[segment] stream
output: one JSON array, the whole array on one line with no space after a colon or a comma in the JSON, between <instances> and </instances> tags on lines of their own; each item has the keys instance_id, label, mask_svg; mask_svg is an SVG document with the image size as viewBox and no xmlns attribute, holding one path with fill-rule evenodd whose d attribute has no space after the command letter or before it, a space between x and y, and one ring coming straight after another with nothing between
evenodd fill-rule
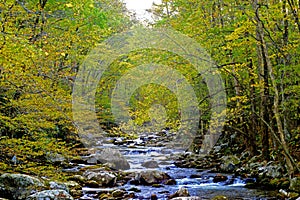
<instances>
[{"instance_id":1,"label":"stream","mask_svg":"<svg viewBox=\"0 0 300 200\"><path fill-rule=\"evenodd\" d=\"M101 146L101 148L117 148L126 158L130 165L130 169L125 171L133 172L149 170L157 170L165 172L176 180L176 185L161 185L161 187L144 186L138 185L133 185L128 182L125 185L117 187L120 189L124 189L127 191L132 191L134 187L135 195L134 200L150 199L151 195L156 194L157 198L163 200L168 199L169 195L174 193L181 187L187 188L191 196L197 196L203 199L211 199L216 196L220 195L225 196L229 199L242 199L265 200L276 199L276 191L267 191L256 189L249 189L244 187L248 181L256 181L253 179L243 179L239 177L235 177L231 174L222 174L229 178L225 181L214 183L213 179L216 175L216 173L211 173L210 170L202 170L191 168L181 168L177 167L173 164L178 153L171 149L166 149L163 147L159 147L143 145L139 146L138 144L115 145L111 143L106 143ZM95 193L106 191L111 191L117 188L93 188L85 187L83 189L83 197L80 199L95 199L93 197ZM154 169L148 169L142 166L143 162L153 160L157 162L159 167Z\"/></svg>"}]
</instances>

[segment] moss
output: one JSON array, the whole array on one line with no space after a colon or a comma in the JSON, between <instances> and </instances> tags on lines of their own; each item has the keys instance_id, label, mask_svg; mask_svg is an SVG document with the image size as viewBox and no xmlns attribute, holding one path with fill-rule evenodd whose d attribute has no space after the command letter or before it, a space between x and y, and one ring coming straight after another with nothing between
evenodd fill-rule
<instances>
[{"instance_id":1,"label":"moss","mask_svg":"<svg viewBox=\"0 0 300 200\"><path fill-rule=\"evenodd\" d=\"M70 175L68 172L63 172L62 169L68 166L68 160L79 159L77 151L71 146L60 140L52 138L48 138L43 136L37 137L33 140L25 136L22 138L13 138L11 139L7 138L4 140L0 140L0 148L2 151L0 155L0 173L18 173L32 175L40 177L45 177L50 180L57 181L66 181ZM49 159L49 155L55 158L59 158L59 160L55 159ZM16 161L11 160L15 156Z\"/></svg>"}]
</instances>

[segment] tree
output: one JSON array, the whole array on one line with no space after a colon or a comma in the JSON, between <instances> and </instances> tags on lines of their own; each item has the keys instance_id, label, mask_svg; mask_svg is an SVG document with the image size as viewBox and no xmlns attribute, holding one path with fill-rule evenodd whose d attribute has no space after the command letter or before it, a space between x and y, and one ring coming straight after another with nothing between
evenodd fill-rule
<instances>
[{"instance_id":1,"label":"tree","mask_svg":"<svg viewBox=\"0 0 300 200\"><path fill-rule=\"evenodd\" d=\"M263 158L267 160L272 159L282 160L286 164L288 173L292 176L294 171L298 171L297 165L293 160L300 157L288 149L295 147L295 142L299 135L299 120L295 107L290 105L300 101L296 96L299 90L297 83L299 82L299 62L295 59L299 54L299 42L297 38L299 34L299 22L296 1L276 1L276 0L244 2L229 0L205 2L189 0L190 1L168 0L169 16L164 15L165 9L165 4L159 5L156 10L162 19L155 25L160 26L169 26L195 39L208 50L218 65L223 74L227 87L228 101L227 122L225 126L225 132L240 134L249 151L254 155L261 151ZM280 156L276 157L277 153L284 156L284 161ZM287 105L291 106L291 109L287 109Z\"/></svg>"},{"instance_id":2,"label":"tree","mask_svg":"<svg viewBox=\"0 0 300 200\"><path fill-rule=\"evenodd\" d=\"M72 87L79 65L90 50L98 43L115 32L119 32L129 26L130 22L123 14L124 8L122 3L118 1L100 1L86 0L82 1L74 0L68 2L61 0L57 1L51 0L28 1L24 0L5 0L0 3L1 16L0 21L0 47L0 70L0 97L0 134L1 138L0 145L3 153L1 157L5 162L9 162L11 154L16 154L17 158L25 162L33 162L35 157L44 158L50 150L61 153L71 152L65 150L74 144L78 145L75 126L72 119L72 102L71 97ZM33 153L35 148L38 149L38 156ZM21 150L25 148L28 154Z\"/></svg>"}]
</instances>

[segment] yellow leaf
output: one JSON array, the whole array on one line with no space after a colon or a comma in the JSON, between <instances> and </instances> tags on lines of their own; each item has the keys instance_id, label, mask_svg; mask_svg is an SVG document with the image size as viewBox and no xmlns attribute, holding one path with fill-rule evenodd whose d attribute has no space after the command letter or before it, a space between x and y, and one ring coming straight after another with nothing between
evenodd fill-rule
<instances>
[{"instance_id":1,"label":"yellow leaf","mask_svg":"<svg viewBox=\"0 0 300 200\"><path fill-rule=\"evenodd\" d=\"M66 55L63 51L61 54L62 56L66 56Z\"/></svg>"},{"instance_id":2,"label":"yellow leaf","mask_svg":"<svg viewBox=\"0 0 300 200\"><path fill-rule=\"evenodd\" d=\"M70 3L68 3L67 2L66 7L70 8L74 6Z\"/></svg>"}]
</instances>

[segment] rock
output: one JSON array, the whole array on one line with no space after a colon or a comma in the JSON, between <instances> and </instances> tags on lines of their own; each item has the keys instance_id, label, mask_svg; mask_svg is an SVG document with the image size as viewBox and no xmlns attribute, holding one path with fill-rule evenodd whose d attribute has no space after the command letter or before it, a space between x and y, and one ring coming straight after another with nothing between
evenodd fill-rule
<instances>
[{"instance_id":1,"label":"rock","mask_svg":"<svg viewBox=\"0 0 300 200\"><path fill-rule=\"evenodd\" d=\"M29 196L29 197L26 198L26 200L59 200L73 200L73 198L69 193L64 190L44 190L46 191L42 191Z\"/></svg>"},{"instance_id":2,"label":"rock","mask_svg":"<svg viewBox=\"0 0 300 200\"><path fill-rule=\"evenodd\" d=\"M104 200L111 199L111 196L109 194L103 193L99 196L99 200ZM114 198L113 197L113 199L114 199Z\"/></svg>"},{"instance_id":3,"label":"rock","mask_svg":"<svg viewBox=\"0 0 300 200\"><path fill-rule=\"evenodd\" d=\"M99 188L99 185L97 181L91 180L89 180L85 182L85 186L87 186L91 188Z\"/></svg>"},{"instance_id":4,"label":"rock","mask_svg":"<svg viewBox=\"0 0 300 200\"><path fill-rule=\"evenodd\" d=\"M289 196L288 197L289 197L289 199L296 199L297 198L298 200L300 200L300 196L299 196L299 193L289 192ZM298 197L298 198L297 197Z\"/></svg>"},{"instance_id":5,"label":"rock","mask_svg":"<svg viewBox=\"0 0 300 200\"><path fill-rule=\"evenodd\" d=\"M236 166L240 163L240 159L236 156L232 155L228 156L224 156L221 158L221 162L220 169L222 172L226 172L230 173L234 172L234 170L238 167Z\"/></svg>"},{"instance_id":6,"label":"rock","mask_svg":"<svg viewBox=\"0 0 300 200\"><path fill-rule=\"evenodd\" d=\"M10 199L24 199L35 191L39 190L44 186L43 182L36 178L28 175L20 174L11 174L5 173L0 176L0 193L3 195L1 196Z\"/></svg>"},{"instance_id":7,"label":"rock","mask_svg":"<svg viewBox=\"0 0 300 200\"><path fill-rule=\"evenodd\" d=\"M176 183L177 185L176 180L172 179L170 179L166 181L165 184L166 185L176 185Z\"/></svg>"},{"instance_id":8,"label":"rock","mask_svg":"<svg viewBox=\"0 0 300 200\"><path fill-rule=\"evenodd\" d=\"M145 185L150 185L163 183L167 180L171 178L167 173L155 170L149 170L147 171L137 172L135 176L134 181L131 183Z\"/></svg>"},{"instance_id":9,"label":"rock","mask_svg":"<svg viewBox=\"0 0 300 200\"><path fill-rule=\"evenodd\" d=\"M160 188L164 186L160 184L153 184L152 187L156 188Z\"/></svg>"},{"instance_id":10,"label":"rock","mask_svg":"<svg viewBox=\"0 0 300 200\"><path fill-rule=\"evenodd\" d=\"M79 189L77 190L81 189L81 187L77 182L73 181L70 181L63 183L67 188L72 189Z\"/></svg>"},{"instance_id":11,"label":"rock","mask_svg":"<svg viewBox=\"0 0 300 200\"><path fill-rule=\"evenodd\" d=\"M127 194L126 194L124 199L131 199L135 198L135 193L131 192Z\"/></svg>"},{"instance_id":12,"label":"rock","mask_svg":"<svg viewBox=\"0 0 300 200\"><path fill-rule=\"evenodd\" d=\"M137 188L133 187L131 188L127 191L140 192L141 192L141 190Z\"/></svg>"},{"instance_id":13,"label":"rock","mask_svg":"<svg viewBox=\"0 0 300 200\"><path fill-rule=\"evenodd\" d=\"M189 197L190 195L187 189L182 187L180 189L175 192L175 193L170 195L169 198L170 199L172 199L176 197L181 197L179 199L183 197Z\"/></svg>"},{"instance_id":14,"label":"rock","mask_svg":"<svg viewBox=\"0 0 300 200\"><path fill-rule=\"evenodd\" d=\"M98 154L96 154L97 159L102 163L109 163L113 164L114 169L120 170L118 169L125 170L130 169L130 166L128 162L124 156L118 151L120 150L109 148L105 148Z\"/></svg>"},{"instance_id":15,"label":"rock","mask_svg":"<svg viewBox=\"0 0 300 200\"><path fill-rule=\"evenodd\" d=\"M262 176L264 175L271 178L281 178L284 171L280 165L279 164L271 163L271 162L267 164L267 166L260 168L259 171L260 172L259 175Z\"/></svg>"},{"instance_id":16,"label":"rock","mask_svg":"<svg viewBox=\"0 0 300 200\"><path fill-rule=\"evenodd\" d=\"M115 186L116 182L116 178L117 179L115 175L111 173L104 171L99 171L101 172L88 170L84 172L83 175L86 179L86 180L91 181L95 181L98 185L99 186Z\"/></svg>"},{"instance_id":17,"label":"rock","mask_svg":"<svg viewBox=\"0 0 300 200\"><path fill-rule=\"evenodd\" d=\"M221 152L219 151L223 148L220 146L214 146L213 149L213 153L216 153L214 154Z\"/></svg>"},{"instance_id":18,"label":"rock","mask_svg":"<svg viewBox=\"0 0 300 200\"><path fill-rule=\"evenodd\" d=\"M86 159L86 163L89 164L99 164L98 161L97 154L92 154L88 156L83 159Z\"/></svg>"},{"instance_id":19,"label":"rock","mask_svg":"<svg viewBox=\"0 0 300 200\"><path fill-rule=\"evenodd\" d=\"M151 194L150 200L158 200L158 198L156 194Z\"/></svg>"},{"instance_id":20,"label":"rock","mask_svg":"<svg viewBox=\"0 0 300 200\"><path fill-rule=\"evenodd\" d=\"M83 184L85 182L85 178L83 176L79 175L75 175L71 177L70 176L69 180L75 181L81 184Z\"/></svg>"},{"instance_id":21,"label":"rock","mask_svg":"<svg viewBox=\"0 0 300 200\"><path fill-rule=\"evenodd\" d=\"M229 178L228 177L220 174L218 174L213 178L213 182L216 183L225 181Z\"/></svg>"},{"instance_id":22,"label":"rock","mask_svg":"<svg viewBox=\"0 0 300 200\"><path fill-rule=\"evenodd\" d=\"M292 178L290 182L290 186L289 189L295 192L300 193L300 177L296 177Z\"/></svg>"},{"instance_id":23,"label":"rock","mask_svg":"<svg viewBox=\"0 0 300 200\"><path fill-rule=\"evenodd\" d=\"M194 174L190 175L190 178L201 178L203 176L200 174Z\"/></svg>"},{"instance_id":24,"label":"rock","mask_svg":"<svg viewBox=\"0 0 300 200\"><path fill-rule=\"evenodd\" d=\"M66 160L66 158L62 155L57 153L53 153L47 152L46 154L46 158L49 162L57 164L61 164L65 162Z\"/></svg>"},{"instance_id":25,"label":"rock","mask_svg":"<svg viewBox=\"0 0 300 200\"><path fill-rule=\"evenodd\" d=\"M50 183L49 181L50 187L52 190L66 190L64 191L69 192L69 188L63 183L60 183L52 181Z\"/></svg>"},{"instance_id":26,"label":"rock","mask_svg":"<svg viewBox=\"0 0 300 200\"><path fill-rule=\"evenodd\" d=\"M268 187L268 185L270 189L288 189L289 185L289 181L287 179L283 178L279 179L280 178L265 178L267 179L269 183L268 182L266 186Z\"/></svg>"},{"instance_id":27,"label":"rock","mask_svg":"<svg viewBox=\"0 0 300 200\"><path fill-rule=\"evenodd\" d=\"M180 197L172 198L172 200L202 200L202 198L196 196L192 196L190 197Z\"/></svg>"},{"instance_id":28,"label":"rock","mask_svg":"<svg viewBox=\"0 0 300 200\"><path fill-rule=\"evenodd\" d=\"M240 159L241 160L246 161L250 159L251 157L251 153L249 151L245 151L241 154Z\"/></svg>"},{"instance_id":29,"label":"rock","mask_svg":"<svg viewBox=\"0 0 300 200\"><path fill-rule=\"evenodd\" d=\"M285 197L288 197L289 195L290 194L286 191L282 189L280 189L279 192L280 193Z\"/></svg>"},{"instance_id":30,"label":"rock","mask_svg":"<svg viewBox=\"0 0 300 200\"><path fill-rule=\"evenodd\" d=\"M213 199L211 200L227 200L229 199L225 196L220 195L213 197Z\"/></svg>"},{"instance_id":31,"label":"rock","mask_svg":"<svg viewBox=\"0 0 300 200\"><path fill-rule=\"evenodd\" d=\"M143 167L148 168L159 168L159 166L157 162L153 160L149 161L147 161L142 164Z\"/></svg>"},{"instance_id":32,"label":"rock","mask_svg":"<svg viewBox=\"0 0 300 200\"><path fill-rule=\"evenodd\" d=\"M77 182L73 181L69 181L64 183L67 187L68 189L69 187L69 194L75 198L76 197L80 198L78 197L82 196L82 188Z\"/></svg>"},{"instance_id":33,"label":"rock","mask_svg":"<svg viewBox=\"0 0 300 200\"><path fill-rule=\"evenodd\" d=\"M118 190L120 189L116 190L112 192L112 196L116 198L122 198L126 193L126 191L122 190Z\"/></svg>"}]
</instances>

